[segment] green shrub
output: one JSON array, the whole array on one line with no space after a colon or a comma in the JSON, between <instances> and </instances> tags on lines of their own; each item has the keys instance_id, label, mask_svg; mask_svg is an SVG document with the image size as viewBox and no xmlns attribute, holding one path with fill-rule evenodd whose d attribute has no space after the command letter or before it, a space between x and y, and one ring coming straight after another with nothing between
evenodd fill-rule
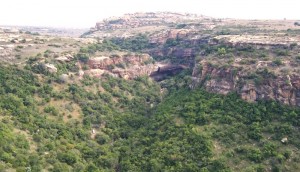
<instances>
[{"instance_id":1,"label":"green shrub","mask_svg":"<svg viewBox=\"0 0 300 172\"><path fill-rule=\"evenodd\" d=\"M182 29L188 25L186 24L178 24L177 26L176 24L176 29Z\"/></svg>"},{"instance_id":2,"label":"green shrub","mask_svg":"<svg viewBox=\"0 0 300 172\"><path fill-rule=\"evenodd\" d=\"M276 49L275 52L276 55L279 56L288 56L289 54L288 50Z\"/></svg>"},{"instance_id":3,"label":"green shrub","mask_svg":"<svg viewBox=\"0 0 300 172\"><path fill-rule=\"evenodd\" d=\"M278 66L283 65L283 63L281 59L277 58L278 59L273 60L273 64L277 65Z\"/></svg>"},{"instance_id":4,"label":"green shrub","mask_svg":"<svg viewBox=\"0 0 300 172\"><path fill-rule=\"evenodd\" d=\"M226 50L223 46L223 48L218 48L217 50L217 54L220 56L224 56L226 54Z\"/></svg>"},{"instance_id":5,"label":"green shrub","mask_svg":"<svg viewBox=\"0 0 300 172\"><path fill-rule=\"evenodd\" d=\"M53 115L57 116L58 115L58 111L55 107L51 106L47 106L44 108L44 112L47 113L51 113Z\"/></svg>"},{"instance_id":6,"label":"green shrub","mask_svg":"<svg viewBox=\"0 0 300 172\"><path fill-rule=\"evenodd\" d=\"M87 63L89 60L89 56L85 53L78 53L76 56L77 59L84 63Z\"/></svg>"}]
</instances>

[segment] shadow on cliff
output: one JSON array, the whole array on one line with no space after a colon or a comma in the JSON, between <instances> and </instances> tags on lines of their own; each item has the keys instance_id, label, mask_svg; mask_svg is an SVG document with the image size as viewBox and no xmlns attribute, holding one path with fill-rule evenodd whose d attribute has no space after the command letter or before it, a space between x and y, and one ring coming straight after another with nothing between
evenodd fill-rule
<instances>
[{"instance_id":1,"label":"shadow on cliff","mask_svg":"<svg viewBox=\"0 0 300 172\"><path fill-rule=\"evenodd\" d=\"M150 75L150 77L156 81L158 81L158 82L180 73L183 70L188 68L187 66L181 65L165 65L167 66L159 67L158 67L157 71L152 72Z\"/></svg>"}]
</instances>

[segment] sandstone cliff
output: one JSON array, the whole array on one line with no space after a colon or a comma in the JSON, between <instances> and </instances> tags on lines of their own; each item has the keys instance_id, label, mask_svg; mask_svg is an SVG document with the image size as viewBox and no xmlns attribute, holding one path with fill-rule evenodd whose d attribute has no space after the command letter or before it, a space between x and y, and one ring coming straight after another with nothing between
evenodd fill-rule
<instances>
[{"instance_id":1,"label":"sandstone cliff","mask_svg":"<svg viewBox=\"0 0 300 172\"><path fill-rule=\"evenodd\" d=\"M275 100L281 103L296 106L300 106L300 75L289 75L273 77L263 78L263 81L259 83L254 82L253 79L249 79L246 74L237 68L233 67L226 68L221 68L215 67L206 62L204 62L199 65L196 65L193 71L193 77L194 81L191 86L192 88L201 85L207 90L213 92L221 94L227 94L231 92L236 92L240 95L242 99L252 102L259 100Z\"/></svg>"},{"instance_id":2,"label":"sandstone cliff","mask_svg":"<svg viewBox=\"0 0 300 172\"><path fill-rule=\"evenodd\" d=\"M127 79L131 79L144 75L150 75L153 71L157 70L158 67L152 63L152 57L147 54L124 54L126 55L121 55L103 56L91 58L88 62L90 69L90 70L85 73L90 74L96 76L100 76L105 73L112 74L112 75L121 77Z\"/></svg>"}]
</instances>

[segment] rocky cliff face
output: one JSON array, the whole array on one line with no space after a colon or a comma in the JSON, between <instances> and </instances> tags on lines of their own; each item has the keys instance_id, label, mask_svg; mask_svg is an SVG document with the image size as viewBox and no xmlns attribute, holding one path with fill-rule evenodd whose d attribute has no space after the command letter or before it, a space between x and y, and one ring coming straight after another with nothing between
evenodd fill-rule
<instances>
[{"instance_id":1,"label":"rocky cliff face","mask_svg":"<svg viewBox=\"0 0 300 172\"><path fill-rule=\"evenodd\" d=\"M147 54L126 54L128 55L124 55L104 56L91 58L88 62L90 69L90 70L85 73L90 74L96 76L100 76L104 73L107 73L127 79L131 79L144 75L149 75L154 71L158 70L158 66L151 63L152 59L152 57Z\"/></svg>"},{"instance_id":2,"label":"rocky cliff face","mask_svg":"<svg viewBox=\"0 0 300 172\"><path fill-rule=\"evenodd\" d=\"M242 99L252 102L263 99L264 100L275 100L281 103L296 106L300 106L300 75L294 75L278 76L275 78L265 78L262 83L254 83L253 80L247 79L246 75L237 68L232 67L226 68L228 69L215 67L205 62L204 61L201 65L196 65L193 71L193 75L194 81L191 87L199 86L199 85L203 86L206 90L217 93L226 95L231 92L236 92L240 95Z\"/></svg>"},{"instance_id":3,"label":"rocky cliff face","mask_svg":"<svg viewBox=\"0 0 300 172\"><path fill-rule=\"evenodd\" d=\"M149 38L149 42L152 44L157 44L155 45L163 44L169 39L182 39L188 37L188 35L190 35L192 31L188 29L170 29L168 30L164 30L155 34L151 35Z\"/></svg>"},{"instance_id":4,"label":"rocky cliff face","mask_svg":"<svg viewBox=\"0 0 300 172\"><path fill-rule=\"evenodd\" d=\"M180 62L180 64L188 65L194 63L194 58L199 55L200 55L201 52L199 47L202 45L208 45L210 40L212 40L212 38L208 35L200 35L192 30L184 29L171 29L166 31L153 35L149 37L149 42L154 45L155 48L153 48L147 51L150 55L154 57L163 58L176 59L176 61Z\"/></svg>"},{"instance_id":5,"label":"rocky cliff face","mask_svg":"<svg viewBox=\"0 0 300 172\"><path fill-rule=\"evenodd\" d=\"M151 50L150 53L152 56L159 57L168 57L185 58L191 58L195 56L196 52L191 48L186 48L174 47L170 47L172 48L167 48L155 49Z\"/></svg>"}]
</instances>

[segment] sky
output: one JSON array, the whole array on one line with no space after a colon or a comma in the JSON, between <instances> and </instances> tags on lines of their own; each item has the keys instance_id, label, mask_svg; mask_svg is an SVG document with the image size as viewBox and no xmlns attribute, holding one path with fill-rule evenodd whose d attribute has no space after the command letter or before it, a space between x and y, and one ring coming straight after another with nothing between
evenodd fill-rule
<instances>
[{"instance_id":1,"label":"sky","mask_svg":"<svg viewBox=\"0 0 300 172\"><path fill-rule=\"evenodd\" d=\"M300 0L1 0L0 9L0 25L45 26L71 28L89 28L94 26L97 21L101 21L102 19L114 16L121 16L126 13L143 12L155 12L164 11L190 13L194 13L219 18L259 19L283 19L300 20Z\"/></svg>"}]
</instances>

